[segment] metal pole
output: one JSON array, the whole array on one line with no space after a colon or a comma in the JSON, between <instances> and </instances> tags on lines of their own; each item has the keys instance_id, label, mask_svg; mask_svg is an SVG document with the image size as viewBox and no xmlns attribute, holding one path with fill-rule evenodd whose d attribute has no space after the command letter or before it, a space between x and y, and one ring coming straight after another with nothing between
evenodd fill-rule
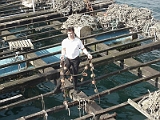
<instances>
[{"instance_id":1,"label":"metal pole","mask_svg":"<svg viewBox=\"0 0 160 120\"><path fill-rule=\"evenodd\" d=\"M34 13L35 11L35 7L34 0L32 0L33 10Z\"/></svg>"}]
</instances>

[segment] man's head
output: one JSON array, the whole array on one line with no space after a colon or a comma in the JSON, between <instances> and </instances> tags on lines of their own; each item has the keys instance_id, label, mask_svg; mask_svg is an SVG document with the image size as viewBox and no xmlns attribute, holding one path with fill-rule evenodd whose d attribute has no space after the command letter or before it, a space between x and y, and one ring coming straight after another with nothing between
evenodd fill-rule
<instances>
[{"instance_id":1,"label":"man's head","mask_svg":"<svg viewBox=\"0 0 160 120\"><path fill-rule=\"evenodd\" d=\"M74 39L75 35L74 31L74 27L69 27L68 29L67 27L67 32L69 40L70 39Z\"/></svg>"},{"instance_id":2,"label":"man's head","mask_svg":"<svg viewBox=\"0 0 160 120\"><path fill-rule=\"evenodd\" d=\"M69 27L65 30L67 30L67 32L69 32L73 31L74 33L74 27Z\"/></svg>"}]
</instances>

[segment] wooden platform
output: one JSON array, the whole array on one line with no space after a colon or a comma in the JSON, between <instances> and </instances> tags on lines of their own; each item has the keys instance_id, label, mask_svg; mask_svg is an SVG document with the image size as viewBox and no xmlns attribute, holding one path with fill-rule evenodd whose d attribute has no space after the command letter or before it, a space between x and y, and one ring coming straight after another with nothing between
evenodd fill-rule
<instances>
[{"instance_id":1,"label":"wooden platform","mask_svg":"<svg viewBox=\"0 0 160 120\"><path fill-rule=\"evenodd\" d=\"M29 50L27 49L31 50L29 49L34 49L34 45L32 43L30 39L24 40L8 41L11 39L18 38L14 35L8 35L10 36L5 36L3 37L4 41L8 42L9 46L9 48L12 52L14 50L18 50L22 51L26 49ZM38 60L28 62L33 65L35 67L45 65L47 64L41 59L36 59ZM38 56L34 53L29 53L25 55L25 59L26 57L27 59L36 57ZM54 69L51 67L49 67L44 70L39 70L40 73L49 72L47 71L51 71ZM2 30L1 35L9 34L12 33L7 30L4 31L3 32Z\"/></svg>"},{"instance_id":2,"label":"wooden platform","mask_svg":"<svg viewBox=\"0 0 160 120\"><path fill-rule=\"evenodd\" d=\"M25 14L13 15L14 16L0 18L1 22L0 25L1 33L3 41L8 42L9 46L2 48L2 51L8 50L6 55L4 51L1 57L6 57L10 58L13 57L15 50L20 50L22 55L26 58L25 60L9 64L0 66L2 68L17 64L21 64L21 62L31 63L33 68L20 71L16 73L10 74L6 76L1 76L0 93L4 93L12 91L20 90L31 86L35 86L40 83L46 81L53 83L52 81L59 78L59 73L60 71L58 66L60 62L54 62L55 64L51 63L47 64L41 59L47 56L36 56L35 52L46 49L54 47L59 45L62 39L57 37L57 33L58 34L64 33L60 26L54 26L57 25L61 25L62 21L66 20L68 16L62 16L58 13L51 11L45 11L41 12L39 11L35 13L27 12ZM150 44L133 48L134 49L128 48L127 50L119 52L116 48L104 44L106 41L100 43L94 38L102 34L97 34L97 33L106 32L105 34L118 32L123 30L121 28L117 31L109 31L100 29L100 31L95 31L94 30L92 36L88 36L81 40L86 40L86 43L96 42L94 44L86 46L86 49L89 46L93 54L93 58L92 62L95 67L106 64L115 63L123 68L115 71L111 73L105 73L101 76L96 76L95 80L97 81L108 77L109 76L117 75L123 72L129 71L142 78L124 84L119 86L115 86L111 89L107 89L94 95L88 96L82 91L78 93L74 92L72 84L68 81L66 81L66 86L69 92L71 100L69 107L80 105L78 103L87 101L86 106L85 112L89 116L85 119L93 118L95 115L98 120L115 120L116 114L107 114L121 107L122 103L117 104L117 108L113 106L112 107L103 108L94 101L98 96L102 96L110 94L119 90L121 90L144 81L149 81L156 87L160 88L160 82L158 78L160 75L159 71L153 69L148 65L140 67L137 65L141 63L131 57L133 57L159 48L160 42ZM0 110L9 109L19 105L27 103L30 101L39 100L43 97L50 96L54 94L53 89L52 94L48 92L37 96L36 95L29 98L25 98L24 100L20 100L4 106L0 106ZM62 102L61 104L48 109L44 109L38 113L34 113L25 117L25 113L22 118L32 118L34 114L35 119L37 117L41 117L44 115L61 111L66 109ZM93 9L86 14L91 14L95 12L95 10L99 11L103 11L108 10L104 6L108 6L113 1L111 0L104 2L99 3L99 0L97 0L97 3L92 4ZM16 38L16 34L22 34L27 32L26 41L24 37ZM77 85L79 86L84 85L84 83L89 84L92 82L88 79ZM4 102L15 99L19 99L19 96L15 96L18 98L13 97L4 99ZM86 65L88 61L83 61L80 65L81 70ZM49 42L49 44L38 45L34 47L37 42ZM59 51L54 53L50 53L46 52L45 55L52 56L61 52ZM15 29L20 33L13 33L9 32L9 31ZM81 116L81 117L74 119L77 120L81 120L86 117ZM30 51L24 52L25 49L30 49ZM133 65L136 68L130 69ZM22 26L27 30L22 30ZM55 46L50 46L51 44L55 44ZM103 52L99 52L99 50L104 50ZM102 7L104 9L97 10ZM53 31L54 28L58 31ZM96 32L96 36L93 34ZM46 34L43 36L40 34ZM109 48L111 50L105 50ZM95 55L94 52L98 52ZM43 30L48 30L44 32ZM113 39L118 39L117 37ZM125 46L120 46L121 48ZM28 101L24 101L27 99ZM105 3L108 2L108 4Z\"/></svg>"},{"instance_id":3,"label":"wooden platform","mask_svg":"<svg viewBox=\"0 0 160 120\"><path fill-rule=\"evenodd\" d=\"M30 39L26 39L28 40L24 40L10 41L8 42L9 46L10 51L11 50L15 50L13 49L18 50L20 49L21 50L30 49L34 49L34 47Z\"/></svg>"},{"instance_id":4,"label":"wooden platform","mask_svg":"<svg viewBox=\"0 0 160 120\"><path fill-rule=\"evenodd\" d=\"M104 109L102 108L93 100L89 100L87 95L82 91L78 92L80 93L75 93L75 90L73 89L72 88L69 92L69 96L73 101L77 101L79 102L79 106L80 108L80 104L84 104L85 102L85 112L88 114L92 114L94 119L101 120L103 120L109 116L111 115L107 113L102 115L96 115L96 112ZM65 82L65 87L71 86L72 84L71 82L66 79ZM109 119L106 120L115 120L115 118L113 118L117 115L115 114ZM80 117L75 120L84 120ZM95 115L97 116L94 116Z\"/></svg>"},{"instance_id":5,"label":"wooden platform","mask_svg":"<svg viewBox=\"0 0 160 120\"><path fill-rule=\"evenodd\" d=\"M143 77L145 77L159 73L159 71L157 71L154 69L148 66L141 68L141 73ZM125 69L126 67L135 65L140 64L140 62L132 58L127 58L129 59L124 59L124 62L123 65ZM160 82L159 80L157 81L152 79L148 81L149 83L158 88L160 88ZM98 50L102 50L110 47L105 44L101 43L102 44L97 44L96 49ZM112 50L108 53L105 52L100 54L103 56L107 56L107 54L111 54L110 55L112 54L113 56L120 51L115 50ZM136 75L137 75L139 74L137 69L135 70L131 70L130 72ZM96 39L92 38L91 39L87 39L86 42L93 42L97 41ZM121 62L119 61L115 62L114 63L120 66ZM93 49L91 46L90 49Z\"/></svg>"}]
</instances>

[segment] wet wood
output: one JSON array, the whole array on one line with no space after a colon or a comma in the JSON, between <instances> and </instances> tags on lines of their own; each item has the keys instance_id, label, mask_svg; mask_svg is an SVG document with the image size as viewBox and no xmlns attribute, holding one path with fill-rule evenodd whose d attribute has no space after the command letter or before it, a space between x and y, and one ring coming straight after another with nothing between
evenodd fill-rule
<instances>
[{"instance_id":1,"label":"wet wood","mask_svg":"<svg viewBox=\"0 0 160 120\"><path fill-rule=\"evenodd\" d=\"M153 118L146 112L141 109L141 107L139 107L139 105L130 99L128 99L128 103L133 106L134 106L135 110L136 109L143 114L150 120L154 120L154 118Z\"/></svg>"},{"instance_id":2,"label":"wet wood","mask_svg":"<svg viewBox=\"0 0 160 120\"><path fill-rule=\"evenodd\" d=\"M6 32L1 35L0 35L0 37L2 37L5 38L6 36L15 35L15 34L21 34L26 32L40 31L44 29L53 28L55 27L61 26L62 24L54 24L54 25L52 24L51 25L47 25L42 27L36 27L36 28L28 28L24 30L21 30L21 31L16 31L16 32L13 32L11 33L11 32ZM55 32L59 30L50 30L50 31L47 31L42 33L53 32L55 31ZM34 34L30 34L29 37L31 37L31 35L32 35L32 38L34 36L39 35L35 33ZM2 30L2 31L7 31L7 30ZM26 36L28 38L28 36ZM59 27L60 28L60 27ZM59 29L60 30L60 29Z\"/></svg>"},{"instance_id":3,"label":"wet wood","mask_svg":"<svg viewBox=\"0 0 160 120\"><path fill-rule=\"evenodd\" d=\"M97 51L98 49L101 50L102 53L103 49L105 53L100 55L104 56L109 55L115 54L113 55L117 54L118 51L114 49L118 48L117 46L113 49L104 44L99 44L101 45L97 45L96 47ZM143 73L140 73L144 76L152 75L153 74L159 72L150 67L147 66L141 69L141 71ZM125 66L130 66L140 64L138 63L141 63L136 60L132 58L127 59L123 58L120 60L125 60L123 64ZM148 82L150 83L156 87L158 87L159 89L160 83L159 81L152 80L152 79ZM134 71L129 71L135 74L136 75L138 75L138 73L136 69L136 73L134 69ZM109 53L108 51L107 54L105 51L107 47L108 50L111 49ZM87 41L89 42L93 41L95 42L96 40L91 39L89 40ZM125 50L125 52L131 53L130 52L130 50ZM138 51L137 52L139 51L140 52L138 49L140 48L136 47L134 48L130 48L133 49L137 48ZM141 49L141 52L145 50L146 49ZM153 37L149 38L147 39L153 39ZM156 44L157 42L155 43L150 43L152 44ZM117 63L115 63L119 65L121 64ZM124 51L121 51L121 53L124 52ZM91 43L90 43L88 44L93 44ZM136 42L135 40L134 42ZM142 47L141 45L140 47ZM93 49L92 47L91 49ZM116 59L115 61L117 61Z\"/></svg>"},{"instance_id":4,"label":"wet wood","mask_svg":"<svg viewBox=\"0 0 160 120\"><path fill-rule=\"evenodd\" d=\"M7 30L3 31L1 31L1 35L7 34L11 35L5 36L1 37L6 41L9 39L16 39L18 38L14 35L13 35Z\"/></svg>"},{"instance_id":5,"label":"wet wood","mask_svg":"<svg viewBox=\"0 0 160 120\"><path fill-rule=\"evenodd\" d=\"M101 43L103 42L112 40L124 37L124 36L128 36L133 34L135 33L130 33L132 34L120 35L122 36L113 37L111 38L98 41L96 39L95 41L85 45L86 47L90 45L95 45L97 43ZM126 30L130 28L122 28L122 29L115 30L109 31L104 32L91 35L81 38L81 39L92 38L99 35L106 34L112 32L116 32L121 30L125 30L126 29ZM56 46L60 46L62 44L60 43L56 43L56 44L49 46L43 47L36 50L32 50L25 52L21 52L20 55L22 55L28 53L35 52L40 50L45 49ZM53 38L64 36L64 34L61 34L57 35L41 39L36 40L32 40L32 43L39 42L45 40L47 40ZM10 39L7 39L8 42L11 41L19 40L17 38L13 38L11 35ZM1 57L0 59L3 59L15 56L13 55L9 55L8 57L6 56ZM10 53L13 51L7 51L9 52L5 52L0 54L1 56L7 54L5 53ZM27 37L21 37L21 39L25 39ZM139 33L141 32L137 32L137 34ZM5 49L7 49L6 47Z\"/></svg>"},{"instance_id":6,"label":"wet wood","mask_svg":"<svg viewBox=\"0 0 160 120\"><path fill-rule=\"evenodd\" d=\"M23 51L25 49L34 49L34 48L33 44L32 44L30 39L26 39L28 40L11 41L7 42L9 43L9 47L11 51L14 49L21 49ZM26 69L28 67L28 63L29 63L36 67L37 66L42 66L47 64L41 59L34 59L35 61L33 62L32 60L28 60L31 59L38 57L35 53L27 53L25 54L24 55L25 59L28 59L27 62L26 60L18 61L18 62L23 63L26 62L27 67L26 65ZM51 71L54 69L51 67L49 67L44 70L40 70L38 71L42 73L45 72ZM17 39L17 37L13 35L9 35L11 36L6 36L8 37L4 40L7 41L7 39ZM2 35L7 34L11 33L8 31L2 31ZM16 62L14 62L14 66L15 65L18 63ZM4 66L8 65L6 64L4 64ZM9 64L11 65L12 63L7 64L10 65ZM1 67L2 69L3 64Z\"/></svg>"},{"instance_id":7,"label":"wet wood","mask_svg":"<svg viewBox=\"0 0 160 120\"><path fill-rule=\"evenodd\" d=\"M157 43L153 43L146 45L133 48L123 51L115 53L114 55L112 54L110 54L106 56L94 59L92 60L94 61L92 61L94 65L96 65L105 64L103 63L107 64L111 62L120 60L129 58L136 55L151 51L152 50L158 49L160 45L160 42L155 42ZM15 82L17 81L16 85L17 84L23 84L24 86L25 82L24 80L26 79L23 79L23 83L16 80ZM48 77L45 74L41 75L43 74L39 75L44 77L42 78L45 78L45 76ZM53 71L52 70L53 74L52 74L53 76L55 72L56 72L56 74L58 73L55 71ZM48 74L50 74L51 71L50 70L49 73L46 73L47 75L52 76ZM29 81L31 81L32 77L27 78L30 79ZM39 77L36 79L40 82L42 82L38 80L39 78ZM33 76L33 82L34 80L35 79L37 78L34 78ZM80 63L84 66L85 64ZM3 90L5 89L2 86ZM8 85L9 89L12 85L9 87ZM27 83L28 80L27 80L26 80ZM18 90L18 87L17 88Z\"/></svg>"},{"instance_id":8,"label":"wet wood","mask_svg":"<svg viewBox=\"0 0 160 120\"><path fill-rule=\"evenodd\" d=\"M72 90L73 86L69 83L68 86L64 86L70 91L70 96L74 101L67 104L71 107L80 104L76 102L82 99L86 99L92 102L87 102L87 115L77 119L86 119L91 118L95 115L99 117L100 115L100 119L107 119L115 117L115 113L109 115L106 113L124 106L129 103L125 103L110 107L110 108L103 109L95 103L94 99L111 93L130 86L135 85L144 81L152 81L156 87L160 87L160 82L158 78L160 77L160 73L151 68L147 66L151 64L160 61L160 59L153 61L145 63L141 63L131 58L131 57L157 49L160 47L160 42L152 43L145 45L136 47L122 51L117 51L116 49L145 41L149 39L153 39L153 37L150 37L142 39L138 39L133 41L129 43L126 43L122 45L108 46L103 43L111 40L130 36L131 40L135 34L141 34L141 31L135 33L131 33L113 37L114 38L105 39L98 41L92 38L100 35L112 32L119 31L126 29L132 29L130 28L121 28L121 29L102 32L85 37L80 39L84 40L88 42L85 46L93 50L92 55L100 55L103 57L98 57L93 59L92 61L95 66L98 66L102 64L108 64L113 62L122 67L122 69L114 72L97 77L96 81L127 71L129 71L137 75L141 78L110 89L109 90L105 90L97 94L88 97L83 92L73 95L74 91ZM21 71L7 76L0 76L0 82L8 77L10 81L4 83L0 85L0 93L3 93L24 88L32 85L32 86L44 81L52 80L59 78L59 69L53 69L53 66L59 65L59 62L54 63L50 64L46 64L42 59L44 57L54 55L61 52L60 51L40 56L38 56L33 52L43 49L52 47L54 46L48 46L35 50L31 50L27 52L22 52L21 55L25 55L27 58L26 60L13 63L10 63L5 65L1 65L0 68L25 62L30 62L35 68L28 70ZM20 42L14 35L18 33L11 33L9 32L10 26L20 26L27 23L36 24L37 20L39 23L43 21L52 25L45 26L36 28L37 29L33 29L37 31L50 27L52 28L56 27L52 23L57 22L52 19L53 18L61 15L50 10L46 15L46 11L42 12L43 13L37 12L36 14L32 13L6 17L6 19L1 18L0 28L7 28L2 30L2 36L4 40L8 40L10 46L12 46L11 50L18 47L16 46L27 47L29 44L20 43ZM26 116L20 118L21 120L28 119L32 119L43 116L48 113L52 113L60 111L65 109L64 105L56 106L52 108L45 110ZM41 96L48 96L54 94L54 91L48 93L23 100L5 106L1 106L0 109L1 110L7 109L27 102L41 98ZM104 2L96 4L94 2L92 12L98 12L94 9L102 8L108 5ZM60 34L58 35L34 40L33 39L34 43L39 42L53 38L65 36L65 34ZM36 72L36 74L28 77L24 77L18 78L18 75L22 74L26 74L28 72ZM13 52L7 51L6 53L11 54L5 56L5 52L0 54L3 56L0 59L7 58L14 56ZM49 32L53 32L54 31L41 32L43 33L31 34L24 37L34 37L34 36ZM88 80L81 83L77 85L81 85L90 83L90 81ZM80 64L81 69L86 65L86 61ZM16 74L18 79L12 79ZM56 29L60 31L59 25ZM9 49L7 47L1 50ZM5 100L8 101L13 98L8 99ZM55 44L60 46L60 43Z\"/></svg>"},{"instance_id":9,"label":"wet wood","mask_svg":"<svg viewBox=\"0 0 160 120\"><path fill-rule=\"evenodd\" d=\"M28 62L34 66L34 67L46 65L47 63L41 59L34 59L36 60L31 61L33 60L29 61ZM48 67L47 68L40 70L42 69L37 70L41 73L43 73L48 72L54 70L53 67ZM30 59L38 57L35 53L29 53L28 55L27 53L27 58Z\"/></svg>"},{"instance_id":10,"label":"wet wood","mask_svg":"<svg viewBox=\"0 0 160 120\"><path fill-rule=\"evenodd\" d=\"M58 13L51 10L52 11L48 11L49 10L42 12L42 11L34 13L33 12L31 13L26 13L21 15L21 14L16 16L8 17L8 20L6 17L5 19L1 18L0 20L1 24L0 22L0 27L1 29L6 27L10 27L14 25L17 25L25 23L32 23L34 21L41 21L57 17L58 17L62 16ZM105 3L104 3L100 5L100 7L104 7L108 7L109 4L112 4L112 2L107 3L109 2ZM95 7L99 6L98 4L96 5L95 6ZM15 21L10 21L10 20L14 20ZM99 7L97 8L95 9L99 9ZM94 4L93 7L94 8Z\"/></svg>"},{"instance_id":11,"label":"wet wood","mask_svg":"<svg viewBox=\"0 0 160 120\"><path fill-rule=\"evenodd\" d=\"M94 52L92 54L98 53L98 54L102 54L101 52L105 52L107 50L108 51L109 50L117 49L118 47L121 47L119 45L107 49L104 49L97 52ZM41 68L41 69L46 69L46 67L53 66L53 67L60 63L56 63L56 64L53 63L54 64L44 65L40 67L39 66L33 69L33 72L35 69L40 69ZM28 71L26 70L25 71L20 71L20 72L18 72L18 74L17 73L15 73L15 76L18 75L19 73L24 74L26 72L26 73L32 70L28 70ZM14 76L14 74L8 75L8 78L10 78L10 77L12 78L12 76ZM0 77L1 79L7 79L5 76L4 77ZM131 43L123 44L124 46L130 44ZM140 42L141 41L145 40L145 39L142 39L142 40L137 40L138 41ZM154 61L150 63L154 63ZM136 40L133 41L136 42ZM155 63L157 60L155 60ZM136 70L136 73L137 73L137 70ZM34 59L34 60L36 60ZM45 66L43 67L43 66ZM146 40L147 40L147 39ZM132 42L131 42L132 43ZM39 49L40 50L40 49ZM103 54L104 55L104 54ZM106 54L105 54L106 55ZM27 62L27 61L26 62ZM149 65L149 64L148 64ZM139 66L140 67L140 66ZM137 68L138 68L138 67ZM44 70L43 70L44 71Z\"/></svg>"},{"instance_id":12,"label":"wet wood","mask_svg":"<svg viewBox=\"0 0 160 120\"><path fill-rule=\"evenodd\" d=\"M18 99L19 99L23 96L20 94L18 95L16 95L12 97L0 100L0 104L4 104L4 103L12 101Z\"/></svg>"},{"instance_id":13,"label":"wet wood","mask_svg":"<svg viewBox=\"0 0 160 120\"><path fill-rule=\"evenodd\" d=\"M9 46L9 47L11 51L15 49L15 50L19 50L19 49L23 51L25 49L34 49L34 47L30 39L28 39L26 40L12 41L8 42Z\"/></svg>"},{"instance_id":14,"label":"wet wood","mask_svg":"<svg viewBox=\"0 0 160 120\"><path fill-rule=\"evenodd\" d=\"M26 116L25 116L21 118L29 119L38 118L36 117L41 116L45 114L43 113L48 113L48 114L57 112L61 110L64 110L65 109L65 105L60 105L46 110L45 111L43 110L39 112ZM97 112L96 111L96 115L100 115L106 113L110 111L113 111L114 110L125 106L128 105L128 102L125 102L120 104L107 108L106 108L101 111L101 110ZM78 105L78 101L73 101L68 103L68 107L72 107L73 106ZM92 118L93 116L92 114L88 114L80 118L83 120L83 119ZM103 91L99 94L103 93L101 94L108 94L112 93L107 90L104 91ZM133 99L133 101L137 101L141 100L144 96L141 96L141 97ZM98 96L93 95L88 98L93 99ZM116 90L118 87L115 87ZM121 87L121 86L122 85L118 86ZM106 91L108 92L105 92Z\"/></svg>"},{"instance_id":15,"label":"wet wood","mask_svg":"<svg viewBox=\"0 0 160 120\"><path fill-rule=\"evenodd\" d=\"M98 114L101 114L111 111L118 109L127 105L128 105L128 102L125 102L121 103L117 105L111 106L113 107L106 108L102 111L98 111L97 115ZM88 114L82 117L80 118L83 119L92 118L92 115ZM133 99L133 101L138 101L142 99L143 97L142 95L141 97ZM76 120L77 120L77 119L76 118Z\"/></svg>"},{"instance_id":16,"label":"wet wood","mask_svg":"<svg viewBox=\"0 0 160 120\"><path fill-rule=\"evenodd\" d=\"M12 8L14 4L20 4L20 1L16 1L14 2L14 1L7 4L4 4L0 6L0 10L5 9L7 7L12 6Z\"/></svg>"},{"instance_id":17,"label":"wet wood","mask_svg":"<svg viewBox=\"0 0 160 120\"><path fill-rule=\"evenodd\" d=\"M76 93L74 89L70 89L69 92L69 97L74 101L78 101L80 106L80 102L82 105L82 102L86 102L86 104L85 109L86 107L85 112L88 113L93 113L93 116L97 111L102 110L104 110L94 101L87 102L88 100L88 96L82 91L81 91L78 93ZM67 87L72 85L74 84L70 83L66 78L64 87ZM100 116L95 116L95 119L99 120ZM112 116L110 117L114 120L114 118L113 117L115 116ZM107 116L109 116L109 114L104 115Z\"/></svg>"},{"instance_id":18,"label":"wet wood","mask_svg":"<svg viewBox=\"0 0 160 120\"><path fill-rule=\"evenodd\" d=\"M107 94L111 94L111 93L116 91L119 90L123 89L130 86L137 84L141 82L147 81L151 79L159 77L160 74L157 74L146 78L142 78L129 82L119 86L117 86L108 90L103 91L98 94L90 96L89 99L94 99L100 97L98 96L103 96ZM19 102L11 104L12 105L8 105L1 107L0 106L0 110L1 110L12 107L16 105L21 104L37 99L41 97L40 95L35 97L34 97L26 99L27 100L23 100ZM135 69L136 67L137 66L132 66L134 67L123 69L125 70L122 70L114 72L104 75L98 77L97 76L95 80L97 80L95 81L99 80L109 77L118 73L121 73L127 71L131 69ZM78 86L80 86L91 83L91 80L89 80L78 84ZM54 94L54 90L53 92L48 92L50 93L43 94L44 97L49 95ZM73 86L70 86L65 88L68 89L68 90L73 88ZM144 64L140 65L142 66L146 65ZM41 78L40 76L37 80ZM21 86L23 86L22 83ZM33 81L32 84L33 86Z\"/></svg>"}]
</instances>

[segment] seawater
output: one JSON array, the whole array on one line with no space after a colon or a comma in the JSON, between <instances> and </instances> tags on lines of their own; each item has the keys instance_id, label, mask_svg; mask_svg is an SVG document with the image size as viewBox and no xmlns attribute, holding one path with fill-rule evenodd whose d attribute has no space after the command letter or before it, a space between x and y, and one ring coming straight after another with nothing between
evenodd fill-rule
<instances>
[{"instance_id":1,"label":"seawater","mask_svg":"<svg viewBox=\"0 0 160 120\"><path fill-rule=\"evenodd\" d=\"M118 91L102 97L100 99L96 99L96 102L103 108L107 108L118 104L127 101L129 97L130 98L132 99L148 93L148 90L153 91L157 89L153 87L153 86L146 82L141 83ZM0 112L0 120L12 120L22 117L20 116L25 116L42 110L42 102L41 100L37 100L35 101L29 102L26 104L20 105L11 109L6 110ZM99 92L108 89L115 87L115 86L124 84L124 83L138 79L138 77L128 72L127 72L116 75L106 78L98 82L97 85ZM156 19L160 19L160 6L159 8L160 1L158 0L151 0L153 1L147 0L136 0L132 1L126 0L116 0L117 3L122 4L124 3L134 7L143 7L151 9L155 18ZM122 108L121 108L111 112L117 112L117 120L143 120L147 118L131 106L127 106ZM55 85L48 83L50 82L45 82L40 84L35 87L29 87L31 88L25 90L24 96L26 97L30 97L48 92L54 89ZM70 108L71 112L71 116L68 115L68 111L64 110L60 112L49 114L48 119L49 120L70 120L79 117L80 114L77 108L78 107L74 107ZM46 97L44 99L45 105L45 109L48 109L57 105L61 105L63 102L62 94L58 94L58 95ZM109 73L117 70L122 69L121 68L112 63L111 63L107 65L102 65L100 66L95 68L95 72L96 76ZM138 56L136 56L136 59L142 62L145 62L156 59L160 57L160 52L159 50L155 50ZM94 94L94 86L90 84L91 85L86 85L80 88L82 89L88 96ZM160 71L160 63L156 63L151 66L152 67L159 71ZM9 94L1 95L1 97L11 96L17 93L7 93ZM37 120L43 120L43 118L37 118ZM19 93L19 91L16 92Z\"/></svg>"}]
</instances>

